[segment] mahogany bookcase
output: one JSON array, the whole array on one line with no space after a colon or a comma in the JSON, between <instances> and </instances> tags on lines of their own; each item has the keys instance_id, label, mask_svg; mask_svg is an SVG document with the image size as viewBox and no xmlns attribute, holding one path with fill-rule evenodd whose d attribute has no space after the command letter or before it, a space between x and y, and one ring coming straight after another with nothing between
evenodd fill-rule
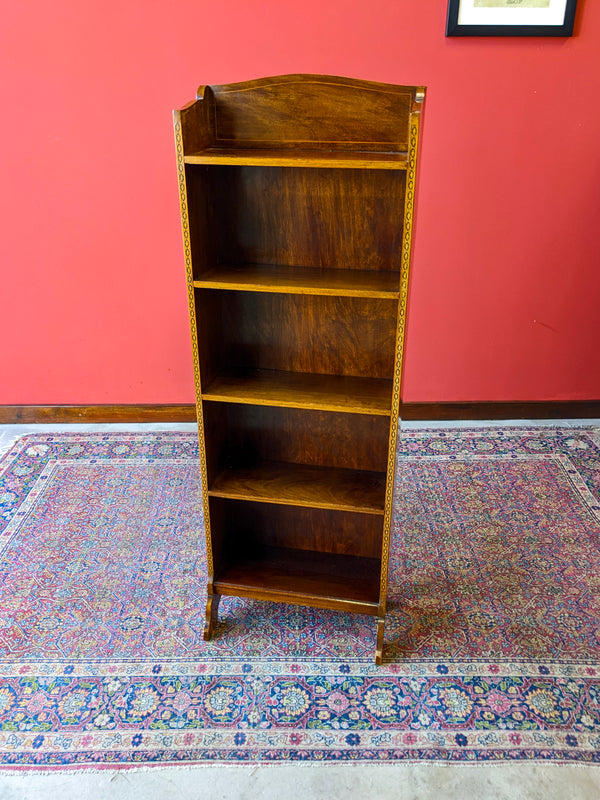
<instances>
[{"instance_id":1,"label":"mahogany bookcase","mask_svg":"<svg viewBox=\"0 0 600 800\"><path fill-rule=\"evenodd\" d=\"M371 615L377 618L376 664L382 661L394 478L420 111L425 89L319 75L287 75L234 84L201 87L195 100L174 115L184 248L188 285L208 569L205 639L212 636L220 597L232 595Z\"/></svg>"}]
</instances>

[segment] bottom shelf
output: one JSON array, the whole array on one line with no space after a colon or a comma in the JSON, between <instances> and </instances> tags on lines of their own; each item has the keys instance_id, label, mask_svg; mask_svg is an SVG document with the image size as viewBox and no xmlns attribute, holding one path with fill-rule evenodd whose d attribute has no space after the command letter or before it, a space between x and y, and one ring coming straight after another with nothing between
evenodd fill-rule
<instances>
[{"instance_id":1,"label":"bottom shelf","mask_svg":"<svg viewBox=\"0 0 600 800\"><path fill-rule=\"evenodd\" d=\"M214 590L219 595L238 596L367 614L376 616L378 611L381 565L379 559L276 547L264 547L258 552L225 565L215 577Z\"/></svg>"}]
</instances>

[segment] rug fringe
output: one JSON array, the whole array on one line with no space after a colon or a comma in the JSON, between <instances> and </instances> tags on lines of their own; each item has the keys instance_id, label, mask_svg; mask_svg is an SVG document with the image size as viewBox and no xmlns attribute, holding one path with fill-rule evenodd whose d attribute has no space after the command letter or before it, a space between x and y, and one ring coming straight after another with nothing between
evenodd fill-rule
<instances>
[{"instance_id":1,"label":"rug fringe","mask_svg":"<svg viewBox=\"0 0 600 800\"><path fill-rule=\"evenodd\" d=\"M168 770L187 771L215 770L228 771L249 770L249 778L260 769L288 769L335 768L410 769L417 767L438 767L446 769L476 770L487 769L526 769L532 766L552 768L574 768L583 769L590 768L599 769L600 763L592 762L588 763L539 759L528 759L524 761L450 762L446 760L422 760L417 759L391 762L373 761L311 761L295 762L283 761L275 762L236 763L210 762L200 763L178 762L163 764L137 764L81 766L43 768L16 766L12 769L0 768L0 777L20 777L25 778L56 775L62 776L88 774L104 774L112 772L115 778L119 773L144 773L163 772Z\"/></svg>"}]
</instances>

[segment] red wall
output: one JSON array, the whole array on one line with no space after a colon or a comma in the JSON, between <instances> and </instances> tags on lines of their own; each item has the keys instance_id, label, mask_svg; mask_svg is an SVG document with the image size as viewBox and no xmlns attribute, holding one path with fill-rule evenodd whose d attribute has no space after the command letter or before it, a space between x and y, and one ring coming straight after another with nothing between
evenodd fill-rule
<instances>
[{"instance_id":1,"label":"red wall","mask_svg":"<svg viewBox=\"0 0 600 800\"><path fill-rule=\"evenodd\" d=\"M272 0L101 0L22 0L4 4L0 49L3 100L1 198L0 404L190 403L194 400L170 110L191 100L199 83L223 83L292 72L340 74L377 81L427 85L418 193L404 391L405 401L600 399L600 285L598 220L600 185L600 3L579 0L575 36L570 39L445 39L446 0L306 0L302 5Z\"/></svg>"}]
</instances>

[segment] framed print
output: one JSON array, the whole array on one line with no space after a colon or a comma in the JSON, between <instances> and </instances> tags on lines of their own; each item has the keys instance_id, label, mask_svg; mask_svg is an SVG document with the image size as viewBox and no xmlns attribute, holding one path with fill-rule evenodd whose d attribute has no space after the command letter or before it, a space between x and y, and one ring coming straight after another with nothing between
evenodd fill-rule
<instances>
[{"instance_id":1,"label":"framed print","mask_svg":"<svg viewBox=\"0 0 600 800\"><path fill-rule=\"evenodd\" d=\"M446 36L572 36L576 4L577 0L449 0L446 30Z\"/></svg>"}]
</instances>

